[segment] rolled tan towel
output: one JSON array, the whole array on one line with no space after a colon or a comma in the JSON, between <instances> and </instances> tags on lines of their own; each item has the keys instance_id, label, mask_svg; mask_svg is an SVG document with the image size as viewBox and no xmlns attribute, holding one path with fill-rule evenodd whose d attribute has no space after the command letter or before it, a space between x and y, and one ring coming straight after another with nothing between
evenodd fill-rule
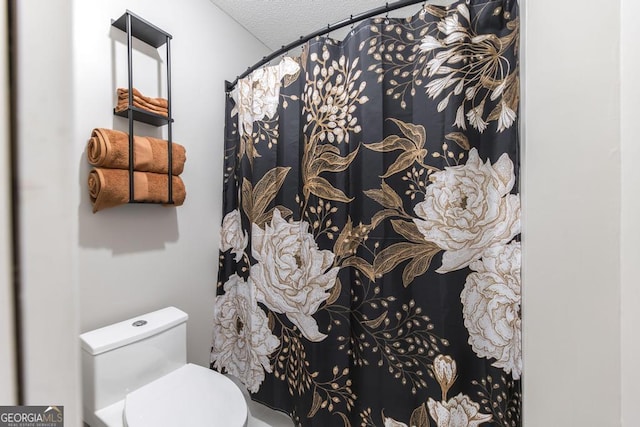
<instances>
[{"instance_id":1,"label":"rolled tan towel","mask_svg":"<svg viewBox=\"0 0 640 427\"><path fill-rule=\"evenodd\" d=\"M89 192L94 212L129 203L129 171L120 169L93 168L89 174L88 181ZM141 201L167 204L168 199L168 175L145 172L134 172L134 196L136 201ZM184 183L180 177L172 175L173 186L172 190L174 206L182 206L186 197L186 191Z\"/></svg>"},{"instance_id":2,"label":"rolled tan towel","mask_svg":"<svg viewBox=\"0 0 640 427\"><path fill-rule=\"evenodd\" d=\"M89 163L94 166L108 168L129 169L129 138L127 133L109 129L97 128L92 130L91 137L87 144L87 155ZM162 173L168 173L168 150L167 141L151 137L134 136L134 169L138 171ZM182 173L186 159L186 151L183 145L172 143L172 175L178 175Z\"/></svg>"},{"instance_id":3,"label":"rolled tan towel","mask_svg":"<svg viewBox=\"0 0 640 427\"><path fill-rule=\"evenodd\" d=\"M168 118L168 110L165 108L158 107L147 104L142 103L134 99L133 106L143 110L163 116ZM119 99L115 109L116 112L120 112L126 110L128 107L128 98L124 99Z\"/></svg>"},{"instance_id":4,"label":"rolled tan towel","mask_svg":"<svg viewBox=\"0 0 640 427\"><path fill-rule=\"evenodd\" d=\"M168 100L163 98L154 98L145 96L141 93L135 88L133 88L134 101L136 97L143 103L152 105L163 108L168 108ZM128 89L122 88L117 89L118 98L123 98L128 99L128 93L129 93Z\"/></svg>"}]
</instances>

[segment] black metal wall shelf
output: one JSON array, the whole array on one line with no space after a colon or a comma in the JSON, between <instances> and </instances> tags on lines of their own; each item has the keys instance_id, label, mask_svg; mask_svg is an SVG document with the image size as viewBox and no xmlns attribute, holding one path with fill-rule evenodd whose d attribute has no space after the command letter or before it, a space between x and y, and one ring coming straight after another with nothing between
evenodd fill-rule
<instances>
[{"instance_id":1,"label":"black metal wall shelf","mask_svg":"<svg viewBox=\"0 0 640 427\"><path fill-rule=\"evenodd\" d=\"M133 37L142 41L150 45L155 48L157 48L165 44L172 36L158 27L152 24L128 10L124 14L116 20L111 21L113 26L127 33L127 15L131 17L132 29L131 33Z\"/></svg>"},{"instance_id":2,"label":"black metal wall shelf","mask_svg":"<svg viewBox=\"0 0 640 427\"><path fill-rule=\"evenodd\" d=\"M170 47L171 35L128 10L124 14L116 20L112 20L112 26L119 29L127 34L128 82L128 109L119 112L114 110L114 114L121 117L128 118L129 126L129 203L148 203L135 200L134 189L134 152L133 148L134 134L134 121L146 123L155 126L162 126L167 125L168 163L168 199L164 204L174 204L173 191L172 126L173 122L171 104L171 56ZM133 74L132 53L133 47L132 38L135 38L155 48L166 45L167 81L167 95L168 113L167 117L138 108L133 105Z\"/></svg>"},{"instance_id":3,"label":"black metal wall shelf","mask_svg":"<svg viewBox=\"0 0 640 427\"><path fill-rule=\"evenodd\" d=\"M154 126L158 127L163 126L168 124L168 122L173 122L173 119L168 117L146 111L133 106L125 110L121 111L116 111L114 108L114 114L120 117L129 118L129 114L132 113L134 121L142 122Z\"/></svg>"}]
</instances>

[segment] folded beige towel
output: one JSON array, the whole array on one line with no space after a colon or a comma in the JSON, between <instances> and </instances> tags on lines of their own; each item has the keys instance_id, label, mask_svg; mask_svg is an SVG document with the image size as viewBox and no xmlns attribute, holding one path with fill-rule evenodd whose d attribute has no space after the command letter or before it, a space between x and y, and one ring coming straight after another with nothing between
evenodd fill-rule
<instances>
[{"instance_id":1,"label":"folded beige towel","mask_svg":"<svg viewBox=\"0 0 640 427\"><path fill-rule=\"evenodd\" d=\"M116 169L93 168L89 175L88 180L89 191L94 213L100 210L129 203L129 174L128 170ZM134 172L134 196L136 201L141 201L159 203L166 203L168 199L168 175L145 172ZM186 197L186 191L184 183L180 177L172 176L172 189L174 205L179 206L183 204Z\"/></svg>"},{"instance_id":2,"label":"folded beige towel","mask_svg":"<svg viewBox=\"0 0 640 427\"><path fill-rule=\"evenodd\" d=\"M152 105L163 108L168 108L168 100L163 98L154 98L145 96L140 93L137 89L133 88L134 100L136 97L144 103ZM117 88L118 99L123 98L128 99L128 93L129 93L128 89L122 88Z\"/></svg>"},{"instance_id":3,"label":"folded beige towel","mask_svg":"<svg viewBox=\"0 0 640 427\"><path fill-rule=\"evenodd\" d=\"M108 168L129 169L129 138L127 133L119 131L101 128L97 128L92 131L86 150L89 163L94 166ZM151 137L134 136L134 169L138 171L162 173L168 173L168 146L167 141ZM172 142L172 175L178 175L182 173L186 159L186 150L182 145Z\"/></svg>"}]
</instances>

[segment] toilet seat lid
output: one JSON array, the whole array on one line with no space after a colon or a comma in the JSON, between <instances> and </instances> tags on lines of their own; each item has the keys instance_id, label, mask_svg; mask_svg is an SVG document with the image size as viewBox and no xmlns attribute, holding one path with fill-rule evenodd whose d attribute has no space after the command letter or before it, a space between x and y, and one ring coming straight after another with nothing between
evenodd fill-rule
<instances>
[{"instance_id":1,"label":"toilet seat lid","mask_svg":"<svg viewBox=\"0 0 640 427\"><path fill-rule=\"evenodd\" d=\"M193 364L188 364L126 395L124 413L125 425L129 427L173 427L177 426L210 427L218 426L231 427L241 427L246 425L248 411L245 399L241 391L230 379L215 371Z\"/></svg>"}]
</instances>

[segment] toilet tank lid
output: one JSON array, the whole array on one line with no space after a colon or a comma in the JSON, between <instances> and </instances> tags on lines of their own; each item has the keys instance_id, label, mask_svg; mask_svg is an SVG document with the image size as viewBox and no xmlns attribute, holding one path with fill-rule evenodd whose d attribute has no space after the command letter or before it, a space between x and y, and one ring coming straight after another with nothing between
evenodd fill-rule
<instances>
[{"instance_id":1,"label":"toilet tank lid","mask_svg":"<svg viewBox=\"0 0 640 427\"><path fill-rule=\"evenodd\" d=\"M80 337L82 349L92 355L97 355L108 351L157 334L187 321L188 315L184 312L174 307L169 307L145 314L117 323L84 333Z\"/></svg>"}]
</instances>

